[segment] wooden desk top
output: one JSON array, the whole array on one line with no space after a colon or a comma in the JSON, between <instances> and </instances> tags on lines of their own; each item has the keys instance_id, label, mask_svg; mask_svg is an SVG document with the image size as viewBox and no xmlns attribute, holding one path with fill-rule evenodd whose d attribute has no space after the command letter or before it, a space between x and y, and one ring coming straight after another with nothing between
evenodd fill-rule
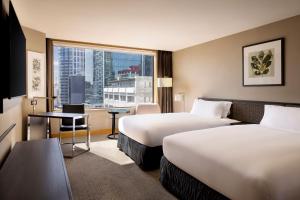
<instances>
[{"instance_id":1,"label":"wooden desk top","mask_svg":"<svg viewBox=\"0 0 300 200\"><path fill-rule=\"evenodd\" d=\"M0 171L0 199L3 200L19 199L42 200L54 200L58 199L63 200L67 200L72 199L72 194L62 154L60 145L57 139L40 140L37 140L25 142L18 142L13 149Z\"/></svg>"},{"instance_id":2,"label":"wooden desk top","mask_svg":"<svg viewBox=\"0 0 300 200\"><path fill-rule=\"evenodd\" d=\"M89 115L85 113L70 113L54 112L40 112L38 113L32 113L28 114L28 116L33 117L42 117L49 118L47 117L52 118L70 118L74 119L73 118L77 119L86 117L87 116Z\"/></svg>"}]
</instances>

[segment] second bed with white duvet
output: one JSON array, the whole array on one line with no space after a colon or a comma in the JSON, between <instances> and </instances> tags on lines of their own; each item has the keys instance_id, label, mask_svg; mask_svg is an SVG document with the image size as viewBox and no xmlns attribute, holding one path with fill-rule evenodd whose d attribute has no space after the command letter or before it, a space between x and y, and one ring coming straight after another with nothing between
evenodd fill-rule
<instances>
[{"instance_id":1,"label":"second bed with white duvet","mask_svg":"<svg viewBox=\"0 0 300 200\"><path fill-rule=\"evenodd\" d=\"M262 125L242 125L238 126L222 127L176 134L165 138L163 142L163 152L166 159L181 170L187 173L201 182L213 189L232 199L258 200L263 199L300 199L300 176L299 172L300 166L300 132L295 132L266 127ZM177 174L172 173L174 177ZM174 184L170 183L174 188Z\"/></svg>"}]
</instances>

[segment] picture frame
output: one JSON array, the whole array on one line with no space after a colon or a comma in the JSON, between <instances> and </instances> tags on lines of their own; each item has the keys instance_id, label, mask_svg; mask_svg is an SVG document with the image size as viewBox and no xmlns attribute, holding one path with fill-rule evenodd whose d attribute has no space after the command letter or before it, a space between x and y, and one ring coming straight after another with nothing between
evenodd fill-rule
<instances>
[{"instance_id":1,"label":"picture frame","mask_svg":"<svg viewBox=\"0 0 300 200\"><path fill-rule=\"evenodd\" d=\"M39 97L45 97L46 95L46 73L45 58L45 54L31 51L27 51L27 94L28 98Z\"/></svg>"},{"instance_id":2,"label":"picture frame","mask_svg":"<svg viewBox=\"0 0 300 200\"><path fill-rule=\"evenodd\" d=\"M284 75L284 38L280 38L276 39L253 44L242 47L243 70L243 86L282 86L285 84Z\"/></svg>"}]
</instances>

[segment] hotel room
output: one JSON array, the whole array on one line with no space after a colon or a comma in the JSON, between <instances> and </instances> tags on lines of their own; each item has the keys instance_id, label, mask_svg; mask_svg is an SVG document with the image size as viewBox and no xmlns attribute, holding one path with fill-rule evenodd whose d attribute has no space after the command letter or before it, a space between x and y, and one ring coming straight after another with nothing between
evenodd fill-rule
<instances>
[{"instance_id":1,"label":"hotel room","mask_svg":"<svg viewBox=\"0 0 300 200\"><path fill-rule=\"evenodd\" d=\"M0 200L66 199L167 200L177 199L194 200L300 200L300 31L300 0L150 0L106 0L1 0L1 38L0 146Z\"/></svg>"}]
</instances>

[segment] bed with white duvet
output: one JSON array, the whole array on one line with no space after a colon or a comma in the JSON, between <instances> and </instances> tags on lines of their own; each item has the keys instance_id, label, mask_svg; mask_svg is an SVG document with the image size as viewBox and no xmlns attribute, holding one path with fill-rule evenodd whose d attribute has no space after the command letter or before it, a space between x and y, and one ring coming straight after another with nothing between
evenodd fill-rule
<instances>
[{"instance_id":1,"label":"bed with white duvet","mask_svg":"<svg viewBox=\"0 0 300 200\"><path fill-rule=\"evenodd\" d=\"M140 143L146 145L150 147L161 146L164 137L177 133L189 131L193 130L197 130L215 127L227 125L238 121L232 119L226 118L208 118L199 116L195 114L187 113L165 113L163 114L148 114L142 115L126 116L119 119L119 131L123 134Z\"/></svg>"},{"instance_id":2,"label":"bed with white duvet","mask_svg":"<svg viewBox=\"0 0 300 200\"><path fill-rule=\"evenodd\" d=\"M181 133L171 136L165 137L163 141L163 150L164 156L162 160L161 173L161 181L164 186L174 194L181 199L197 199L201 195L214 194L214 199L241 199L245 200L278 199L292 200L300 199L300 127L299 123L300 119L300 108L293 108L278 106L266 106L264 116L260 124L229 126ZM195 180L202 184L202 194L197 192L197 197L195 197L195 191L199 191L199 185ZM189 187L189 191L181 192ZM181 187L186 180L185 187ZM206 186L213 190L208 191ZM180 183L175 181L181 179ZM215 194L215 190L219 194Z\"/></svg>"},{"instance_id":3,"label":"bed with white duvet","mask_svg":"<svg viewBox=\"0 0 300 200\"><path fill-rule=\"evenodd\" d=\"M182 132L224 126L237 122L237 120L227 118L230 108L231 102L212 102L200 100L195 100L191 113L174 113L154 114L150 114L127 116L120 118L118 126L120 133L118 143L118 147L133 159L137 165L144 169L151 169L158 168L162 154L162 147L163 138L167 136Z\"/></svg>"}]
</instances>

